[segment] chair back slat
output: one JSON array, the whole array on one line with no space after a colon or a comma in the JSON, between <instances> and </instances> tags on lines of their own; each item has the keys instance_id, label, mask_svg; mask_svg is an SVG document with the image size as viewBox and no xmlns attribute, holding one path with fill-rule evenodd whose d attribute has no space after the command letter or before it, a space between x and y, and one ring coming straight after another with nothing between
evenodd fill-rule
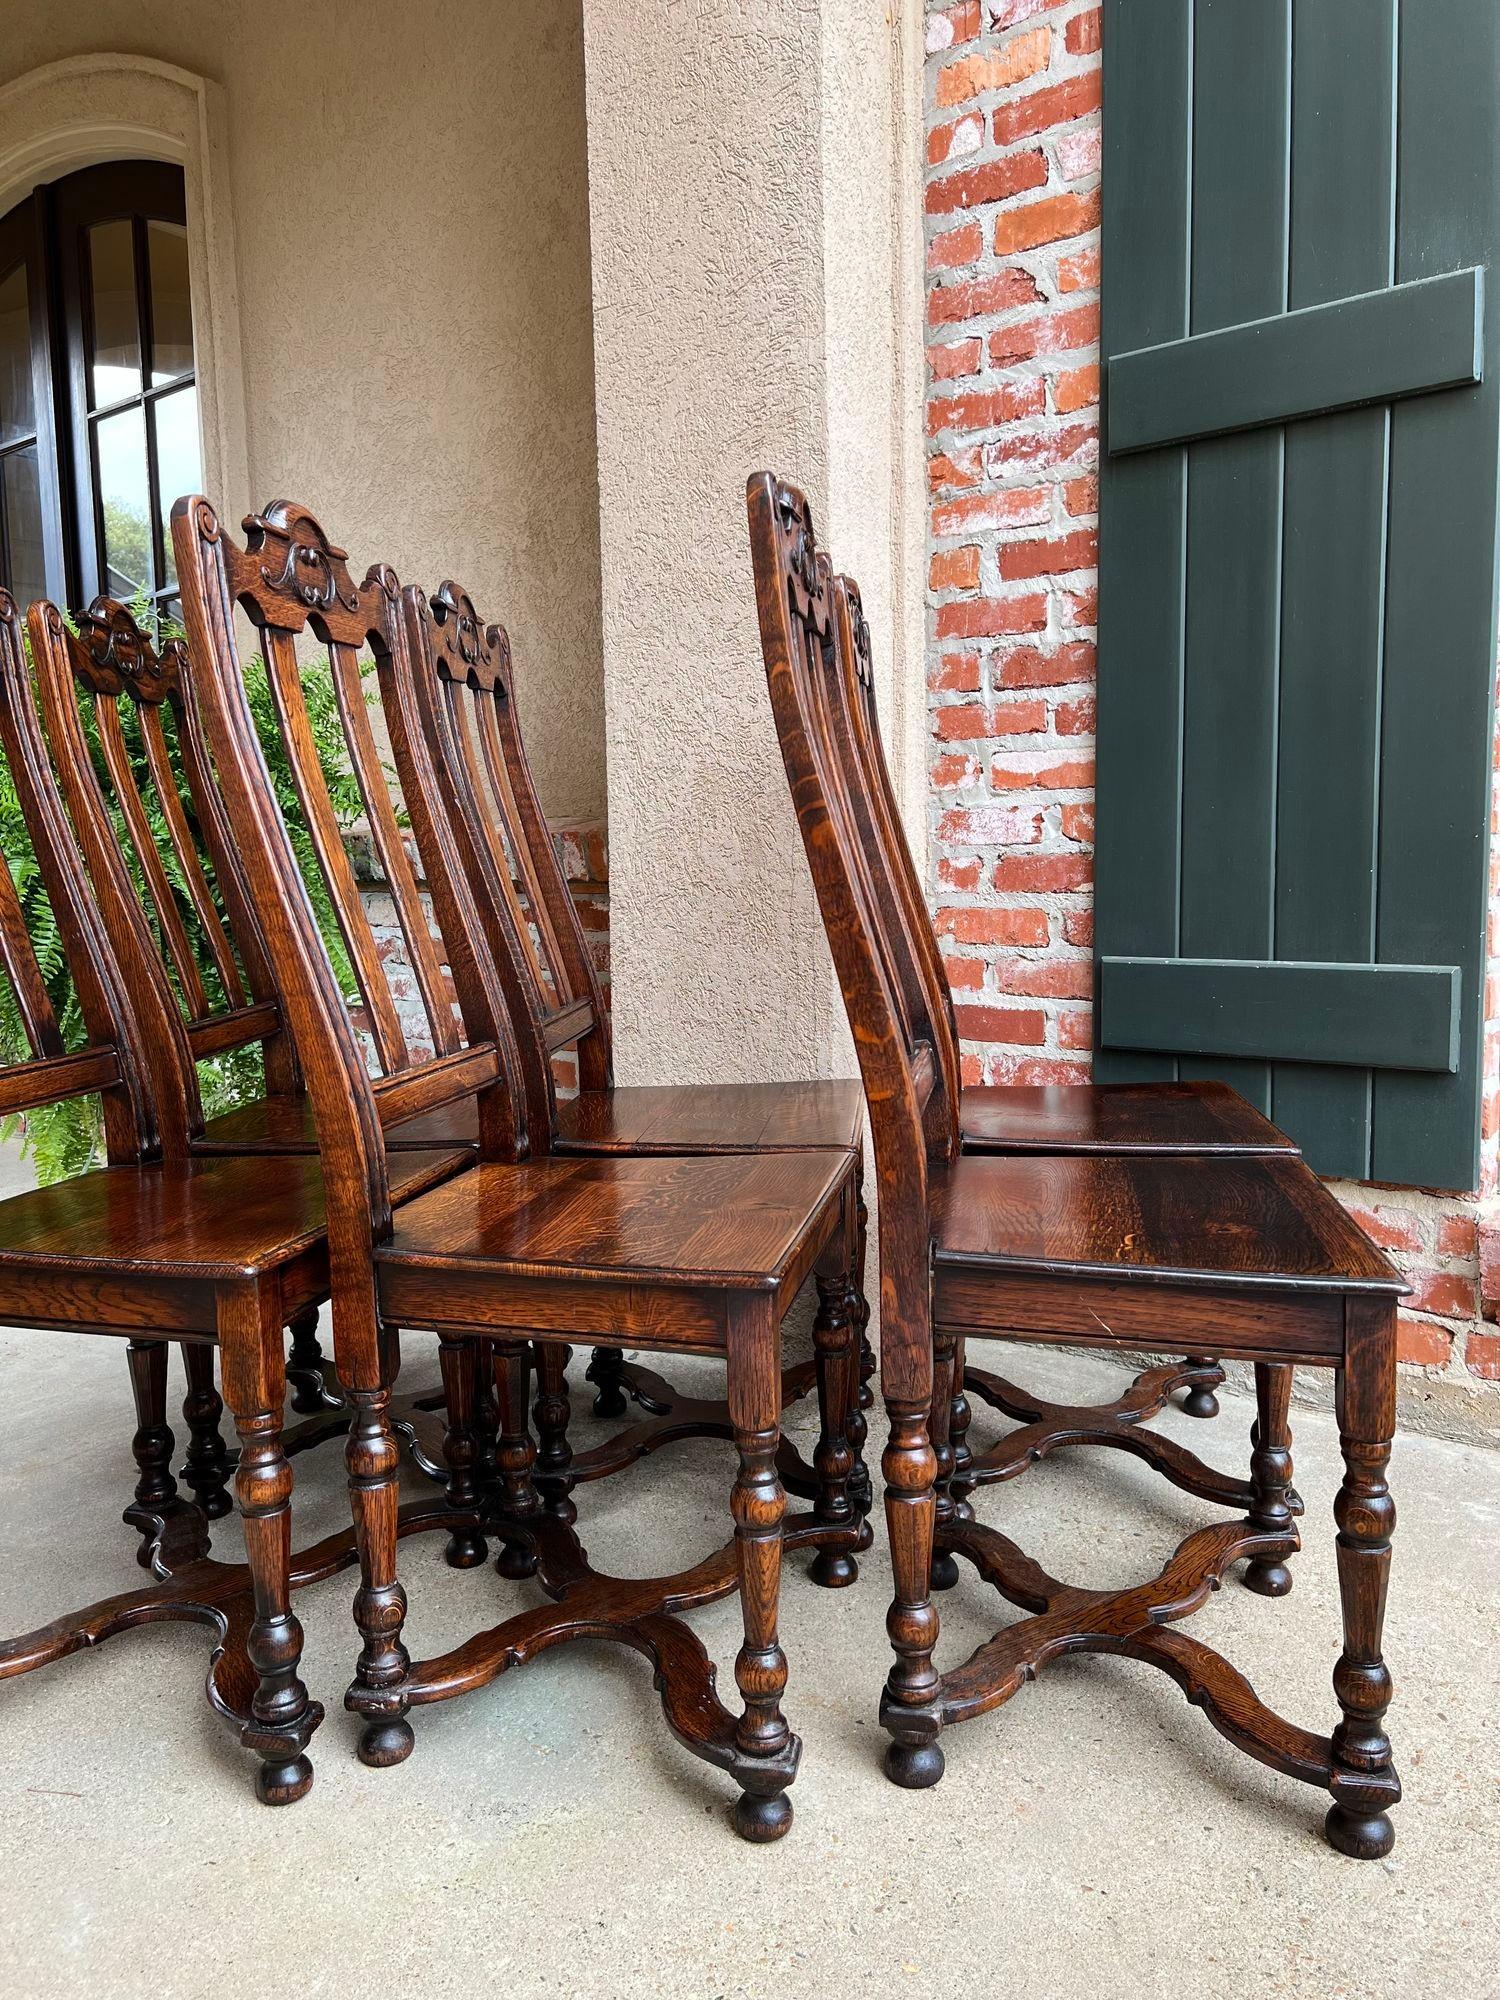
<instances>
[{"instance_id":1,"label":"chair back slat","mask_svg":"<svg viewBox=\"0 0 1500 2000\"><path fill-rule=\"evenodd\" d=\"M64 1045L56 1014L27 929L23 907L9 866L0 865L0 952L31 1052L36 1058L50 1058L63 1055Z\"/></svg>"},{"instance_id":2,"label":"chair back slat","mask_svg":"<svg viewBox=\"0 0 1500 2000\"><path fill-rule=\"evenodd\" d=\"M931 1392L927 1175L929 1156L945 1156L944 1135L924 1128L924 1101L936 1070L929 1044L917 1042L903 1002L893 941L887 934L848 788L830 693L840 640L831 569L816 547L810 507L801 492L762 472L748 482L747 503L759 625L772 708L787 777L852 1032L869 1114L877 1169L883 1371L888 1397L920 1408Z\"/></svg>"},{"instance_id":3,"label":"chair back slat","mask_svg":"<svg viewBox=\"0 0 1500 2000\"><path fill-rule=\"evenodd\" d=\"M328 651L337 701L374 847L394 903L410 963L417 979L438 1055L458 1049L459 1037L451 1006L447 1002L441 965L433 945L431 928L409 860L373 735L358 656L348 645L334 644Z\"/></svg>"},{"instance_id":4,"label":"chair back slat","mask_svg":"<svg viewBox=\"0 0 1500 2000\"><path fill-rule=\"evenodd\" d=\"M912 955L925 1000L924 1010L949 1104L956 1109L961 1091L959 1048L952 996L917 866L904 827L879 726L870 634L858 585L850 576L835 579L836 606L845 642L840 650L844 692L852 725L854 749L863 777L863 791L873 818L873 835Z\"/></svg>"},{"instance_id":5,"label":"chair back slat","mask_svg":"<svg viewBox=\"0 0 1500 2000\"><path fill-rule=\"evenodd\" d=\"M948 1158L958 1150L960 1082L957 1045L947 986L938 960L936 988L929 975L929 957L935 957L935 942L876 732L872 743L873 714L859 688L861 671L869 676L869 635L856 587L848 577L832 579L837 643L829 651L823 671L833 745L861 858L879 920L881 936L912 1038L933 1058L933 1084L923 1116L930 1138Z\"/></svg>"},{"instance_id":6,"label":"chair back slat","mask_svg":"<svg viewBox=\"0 0 1500 2000\"><path fill-rule=\"evenodd\" d=\"M116 702L99 703L96 710L100 744L114 794L148 889L153 912L171 966L182 991L190 1019L200 1018L209 1011L208 995L155 840L144 801L135 780Z\"/></svg>"},{"instance_id":7,"label":"chair back slat","mask_svg":"<svg viewBox=\"0 0 1500 2000\"><path fill-rule=\"evenodd\" d=\"M477 800L483 798L483 760L470 727L472 702L462 676L472 660L483 674L493 670L492 655L502 637L497 628L482 628L465 604L462 618L440 618L422 590L410 586L403 594L411 677L403 684L394 676L387 697L387 716L400 768L417 738L424 745L441 808L438 820L477 910L486 961L503 991L508 1019L514 1024L517 1072L531 1149L546 1150L555 1122L555 1092L547 1050L539 1025L545 1004L538 999L535 967L496 816ZM440 672L438 664L450 651L459 655L458 671ZM392 714L392 702L404 691L408 705L401 715Z\"/></svg>"},{"instance_id":8,"label":"chair back slat","mask_svg":"<svg viewBox=\"0 0 1500 2000\"><path fill-rule=\"evenodd\" d=\"M172 1022L159 1023L148 995L138 1009L90 886L85 854L69 820L38 714L19 611L9 594L0 589L0 743L63 952L87 1040L84 1048L68 1051L10 869L0 863L0 899L5 905L3 956L34 1059L0 1071L0 1111L9 1115L96 1091L100 1095L107 1157L114 1163L136 1162L186 1148L187 1131L180 1099L159 1103L149 1054L154 1026L161 1025L166 1039ZM40 659L67 636L56 606L43 602L31 605L28 620L32 652Z\"/></svg>"},{"instance_id":9,"label":"chair back slat","mask_svg":"<svg viewBox=\"0 0 1500 2000\"><path fill-rule=\"evenodd\" d=\"M507 797L494 786L493 739L483 726L491 705L464 682L442 674L442 696L448 715L448 741L456 750L468 815L489 862L485 878L491 893L502 897L523 956L534 1015L544 1019L570 996L560 990L546 951L547 942L534 927L534 913L520 879L521 867L508 836Z\"/></svg>"},{"instance_id":10,"label":"chair back slat","mask_svg":"<svg viewBox=\"0 0 1500 2000\"><path fill-rule=\"evenodd\" d=\"M284 1032L264 949L228 831L184 675L186 648L179 638L156 648L126 606L103 596L94 600L78 627L37 657L38 687L68 809L101 853L113 849L107 879L109 891L137 901L180 996L192 1060L260 1042L268 1090L286 1093L300 1088L294 1050ZM91 757L84 716L92 719L99 760ZM117 909L110 924L125 920Z\"/></svg>"},{"instance_id":11,"label":"chair back slat","mask_svg":"<svg viewBox=\"0 0 1500 2000\"><path fill-rule=\"evenodd\" d=\"M412 1058L328 790L323 780L301 680L294 635L283 627L269 625L264 628L265 656L276 718L289 751L294 786L317 863L326 884L362 1002L379 1066L386 1075L405 1068Z\"/></svg>"},{"instance_id":12,"label":"chair back slat","mask_svg":"<svg viewBox=\"0 0 1500 2000\"><path fill-rule=\"evenodd\" d=\"M193 838L177 785L159 704L140 707L139 720L149 770L181 876L229 1010L243 1008L248 995L221 919L216 908L197 844Z\"/></svg>"},{"instance_id":13,"label":"chair back slat","mask_svg":"<svg viewBox=\"0 0 1500 2000\"><path fill-rule=\"evenodd\" d=\"M502 626L482 624L468 594L450 580L413 609L426 613L427 643L412 650L418 673L427 665L438 680L447 717L434 746L439 757L451 760L452 796L484 857L475 893L504 902L507 928L519 940L531 1015L548 1050L577 1041L581 1084L586 1089L607 1088L612 1079L610 1028L602 987L535 788L517 712L509 639Z\"/></svg>"},{"instance_id":14,"label":"chair back slat","mask_svg":"<svg viewBox=\"0 0 1500 2000\"><path fill-rule=\"evenodd\" d=\"M161 652L164 669L170 662L168 694L176 722L177 751L207 858L227 917L231 964L238 960L248 987L247 1005L220 1020L236 1023L237 1037L217 1046L235 1047L260 1039L267 1090L274 1094L299 1094L303 1087L294 1044L283 1026L279 996L205 743L201 717L193 697L186 644L175 638ZM207 1022L189 1024L195 1053L208 1053L205 1046L217 1031Z\"/></svg>"}]
</instances>

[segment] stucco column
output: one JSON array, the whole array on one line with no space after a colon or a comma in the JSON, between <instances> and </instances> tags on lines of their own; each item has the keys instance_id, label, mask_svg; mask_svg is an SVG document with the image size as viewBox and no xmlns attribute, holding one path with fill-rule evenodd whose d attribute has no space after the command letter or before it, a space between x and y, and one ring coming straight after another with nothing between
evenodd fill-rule
<instances>
[{"instance_id":1,"label":"stucco column","mask_svg":"<svg viewBox=\"0 0 1500 2000\"><path fill-rule=\"evenodd\" d=\"M766 466L807 486L834 559L860 577L887 683L885 711L901 770L911 769L910 722L921 717L920 174L920 0L885 8L862 0L584 0L611 874L611 948L618 1074L622 1083L852 1074L838 994L781 768L761 666L744 516L745 475Z\"/></svg>"}]
</instances>

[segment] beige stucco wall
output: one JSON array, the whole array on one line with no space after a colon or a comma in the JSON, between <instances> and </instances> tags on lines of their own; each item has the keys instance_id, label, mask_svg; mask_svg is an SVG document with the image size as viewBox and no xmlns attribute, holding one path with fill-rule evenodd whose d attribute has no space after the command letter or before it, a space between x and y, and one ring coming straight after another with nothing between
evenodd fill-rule
<instances>
[{"instance_id":1,"label":"beige stucco wall","mask_svg":"<svg viewBox=\"0 0 1500 2000\"><path fill-rule=\"evenodd\" d=\"M299 10L187 0L12 1L0 50L0 85L45 64L106 50L172 63L222 86L220 143L232 215L249 493L222 495L231 511L287 492L310 503L361 566L379 557L428 588L451 572L511 630L527 732L545 804L554 817L602 817L605 803L599 564L581 19L574 0L358 0L327 0Z\"/></svg>"},{"instance_id":2,"label":"beige stucco wall","mask_svg":"<svg viewBox=\"0 0 1500 2000\"><path fill-rule=\"evenodd\" d=\"M915 204L919 177L907 168L903 199L891 181L919 103L915 4L872 6L865 0L701 0L687 8L646 0L585 0L611 851L611 948L617 1063L623 1081L852 1074L853 1059L775 740L757 635L743 499L747 473L767 466L806 485L836 558L865 584L880 658L890 663L905 610L897 577L921 528L906 501L921 458L907 463L899 389L902 341L919 340L919 290L902 200ZM916 647L903 671L921 671Z\"/></svg>"}]
</instances>

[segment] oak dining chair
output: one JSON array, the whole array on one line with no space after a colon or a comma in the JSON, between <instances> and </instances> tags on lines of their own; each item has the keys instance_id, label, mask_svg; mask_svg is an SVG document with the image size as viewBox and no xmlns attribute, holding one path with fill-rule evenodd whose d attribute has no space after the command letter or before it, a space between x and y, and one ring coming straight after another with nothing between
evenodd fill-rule
<instances>
[{"instance_id":1,"label":"oak dining chair","mask_svg":"<svg viewBox=\"0 0 1500 2000\"><path fill-rule=\"evenodd\" d=\"M609 1018L597 972L536 793L519 719L508 634L479 616L468 593L449 579L430 597L412 586L404 593L417 704L438 781L517 1029L531 1124L552 1154L592 1157L745 1155L771 1151L835 1150L849 1155L855 1175L859 1229L855 1281L858 1339L864 1349L863 1096L855 1080L616 1087L612 1075ZM609 1345L595 1348L589 1367L597 1417L625 1415L627 1394L643 1411L629 1427L575 1458L569 1447L565 1352L545 1345L535 1355L548 1422L541 1452L550 1480L574 1484L604 1477L671 1442L733 1433L724 1402L685 1396L658 1374ZM835 1490L863 1515L870 1511L870 1486L862 1455L866 1427L859 1395L843 1413L834 1409L828 1373L833 1355L822 1316L813 1328L814 1357L784 1370L783 1395L788 1404L818 1385L821 1429L811 1466L784 1436L777 1465L787 1490L824 1508ZM857 1574L852 1556L823 1548L812 1559L813 1578L831 1588L851 1583ZM573 1097L558 1096L551 1059L570 1044L577 1047L581 1088ZM817 1468L839 1462L848 1453L848 1473L833 1484Z\"/></svg>"},{"instance_id":2,"label":"oak dining chair","mask_svg":"<svg viewBox=\"0 0 1500 2000\"><path fill-rule=\"evenodd\" d=\"M1383 1722L1392 1686L1380 1649L1394 1510L1386 1479L1394 1421L1396 1304L1404 1282L1297 1156L963 1155L957 1113L930 1044L914 1033L899 938L871 873L846 747L851 598L817 549L806 497L769 474L754 475L747 496L761 638L778 738L865 1082L878 1174L882 1381L891 1432L882 1463L896 1593L887 1625L895 1655L882 1702L889 1777L909 1789L935 1784L944 1771L941 1731L1004 1704L1054 1658L1094 1651L1142 1660L1166 1672L1230 1742L1272 1768L1331 1794L1324 1830L1332 1846L1358 1859L1382 1856L1394 1841L1389 1811L1401 1795ZM977 1337L1123 1350L1214 1351L1256 1363L1259 1412L1243 1516L1191 1532L1151 1582L1094 1591L1057 1580L1000 1532L937 1505L950 1404L934 1391L934 1355ZM1333 1369L1345 1476L1334 1508L1344 1645L1332 1679L1341 1718L1325 1737L1275 1715L1232 1665L1176 1627L1241 1562L1275 1569L1296 1549L1287 1401L1292 1366ZM933 1662L940 1621L928 1589L934 1540L1024 1614L945 1674ZM1176 1452L1155 1462L1196 1498L1239 1505L1208 1467ZM1008 1476L1035 1462L1022 1429ZM1084 1426L1066 1444L1119 1443Z\"/></svg>"},{"instance_id":3,"label":"oak dining chair","mask_svg":"<svg viewBox=\"0 0 1500 2000\"><path fill-rule=\"evenodd\" d=\"M291 1476L281 1444L285 1390L284 1327L327 1295L324 1185L315 1156L290 1161L273 1177L257 1161L196 1158L189 1143L203 1119L183 1021L134 898L115 903L108 884L120 852L84 812L72 820L57 787L14 602L0 592L0 741L67 957L89 1041L83 1049L66 1049L5 870L0 906L5 965L38 1055L0 1079L0 1099L13 1111L85 1092L100 1092L108 1157L105 1167L0 1201L0 1319L43 1335L66 1331L126 1339L138 1413L136 1498L129 1513L154 1580L60 1617L39 1630L0 1642L0 1679L15 1678L139 1624L179 1619L208 1626L215 1639L208 1697L258 1759L257 1792L269 1804L301 1798L313 1779L306 1748L323 1715L300 1678L301 1628L289 1605L296 1569L289 1559ZM206 1511L179 1495L170 1467L173 1440L163 1421L167 1343L179 1343L207 1360L189 1374L201 1397L191 1416L190 1484L211 1508L229 1470L218 1452L214 1347L240 1446L233 1487L245 1534L246 1563L222 1563L209 1555ZM466 1153L434 1149L405 1155L393 1173L397 1199L467 1165ZM61 655L67 632L56 606L38 602L27 613L31 651L38 662ZM346 1559L324 1547L311 1567Z\"/></svg>"},{"instance_id":4,"label":"oak dining chair","mask_svg":"<svg viewBox=\"0 0 1500 2000\"><path fill-rule=\"evenodd\" d=\"M848 1407L856 1368L853 1270L857 1237L853 1162L847 1149L704 1157L551 1157L546 1135L490 1116L496 1086L524 1073L485 928L471 901L416 709L397 580L383 567L355 584L344 556L305 508L284 500L249 518L241 548L202 497L175 505L171 526L198 697L228 816L308 1083L327 1188L334 1350L340 1381L355 1410L348 1451L362 1580L353 1609L362 1642L346 1704L362 1718L360 1757L376 1766L401 1762L413 1747L409 1710L478 1688L570 1637L609 1637L649 1657L673 1734L740 1785L734 1823L746 1838L769 1841L785 1833L800 1746L780 1710L787 1665L777 1637L783 1547L856 1549L862 1526L844 1505L787 1525L780 1478L780 1322L806 1278L818 1277L838 1407ZM710 1353L724 1359L739 1472L730 1495L733 1541L677 1577L625 1581L591 1570L565 1493L540 1506L525 1407L503 1410L497 1482L482 1492L473 1476L475 1356L493 1348L501 1383L523 1382L527 1347L609 1334L649 1351ZM382 1023L373 1076L348 1018L265 767L234 625L239 610L259 629L281 734L352 959L362 960L361 913L306 733L297 647L310 634L329 655L355 770L382 850L400 838L374 754L356 668L361 650L372 649L410 825L469 1036L468 1047L386 1069L400 1024ZM388 1413L403 1333L437 1333L447 1402L451 1508L476 1536L492 1528L526 1557L547 1603L519 1612L432 1661L412 1663L402 1640L407 1598L398 1574L397 1456ZM455 1200L393 1213L382 1130L393 1105L444 1115L468 1097L478 1104L478 1157ZM707 1652L679 1612L738 1591L745 1635L734 1669L744 1707L735 1716L719 1701Z\"/></svg>"}]
</instances>

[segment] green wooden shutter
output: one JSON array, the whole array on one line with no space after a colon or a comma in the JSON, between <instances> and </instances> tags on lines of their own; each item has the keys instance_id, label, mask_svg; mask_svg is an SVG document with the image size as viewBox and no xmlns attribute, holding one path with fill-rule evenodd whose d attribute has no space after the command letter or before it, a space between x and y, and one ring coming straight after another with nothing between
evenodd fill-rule
<instances>
[{"instance_id":1,"label":"green wooden shutter","mask_svg":"<svg viewBox=\"0 0 1500 2000\"><path fill-rule=\"evenodd\" d=\"M1500 233L1500 6L1482 0L1104 0L1103 341L1105 364L1099 663L1096 1072L1101 1080L1224 1078L1286 1128L1320 1172L1442 1188L1473 1188L1478 1176L1500 463L1500 301L1486 311L1485 280Z\"/></svg>"}]
</instances>

